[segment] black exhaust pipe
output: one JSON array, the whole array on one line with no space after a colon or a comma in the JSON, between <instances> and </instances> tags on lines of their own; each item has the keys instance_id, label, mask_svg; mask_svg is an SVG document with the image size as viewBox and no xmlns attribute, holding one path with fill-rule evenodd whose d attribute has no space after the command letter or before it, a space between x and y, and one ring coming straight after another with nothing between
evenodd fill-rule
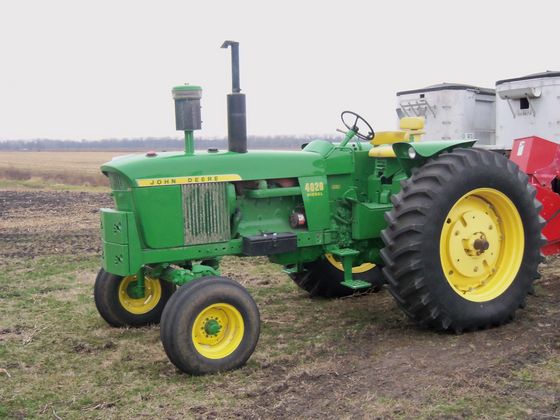
<instances>
[{"instance_id":1,"label":"black exhaust pipe","mask_svg":"<svg viewBox=\"0 0 560 420\"><path fill-rule=\"evenodd\" d=\"M228 129L228 150L232 152L243 153L247 153L247 139L246 116L246 104L245 95L241 93L240 83L239 60L239 43L234 41L225 41L220 48L226 48L231 47L232 77L232 93L227 95Z\"/></svg>"}]
</instances>

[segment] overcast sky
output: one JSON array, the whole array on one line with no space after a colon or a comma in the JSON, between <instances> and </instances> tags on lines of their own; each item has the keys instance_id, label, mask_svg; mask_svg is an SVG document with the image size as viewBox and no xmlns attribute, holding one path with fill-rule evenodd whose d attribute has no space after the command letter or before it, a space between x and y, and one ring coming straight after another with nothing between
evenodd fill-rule
<instances>
[{"instance_id":1,"label":"overcast sky","mask_svg":"<svg viewBox=\"0 0 560 420\"><path fill-rule=\"evenodd\" d=\"M229 51L218 49L225 39L240 41L241 87L247 95L248 134L332 134L340 126L339 113L348 108L365 116L376 130L395 128L396 91L422 87L446 81L493 87L495 80L548 70L560 70L558 25L559 1L448 0L352 1L144 1L102 0L90 1L68 0L16 1L0 0L0 139L99 139L113 137L176 136L171 87L186 82L203 86L203 127L198 136L223 136L227 133L225 95L231 89Z\"/></svg>"}]
</instances>

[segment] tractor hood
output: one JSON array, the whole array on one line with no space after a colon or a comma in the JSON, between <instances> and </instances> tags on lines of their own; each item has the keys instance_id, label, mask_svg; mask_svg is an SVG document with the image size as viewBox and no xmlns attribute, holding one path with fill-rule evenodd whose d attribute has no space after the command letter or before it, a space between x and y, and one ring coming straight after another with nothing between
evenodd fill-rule
<instances>
[{"instance_id":1,"label":"tractor hood","mask_svg":"<svg viewBox=\"0 0 560 420\"><path fill-rule=\"evenodd\" d=\"M316 153L301 151L251 151L247 153L226 152L198 152L193 155L186 155L182 152L169 152L140 154L117 157L101 166L101 171L105 173L117 172L127 178L132 186L148 186L148 183L155 182L159 185L167 185L170 178L197 177L201 178L190 182L205 182L205 178L218 176L219 180L227 181L240 180L252 180L322 175L325 173L325 159Z\"/></svg>"}]
</instances>

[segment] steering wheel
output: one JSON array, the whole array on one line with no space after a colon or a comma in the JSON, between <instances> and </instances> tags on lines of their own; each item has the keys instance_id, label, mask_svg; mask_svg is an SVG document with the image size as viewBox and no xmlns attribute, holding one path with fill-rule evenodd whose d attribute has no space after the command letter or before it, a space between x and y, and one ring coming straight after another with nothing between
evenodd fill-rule
<instances>
[{"instance_id":1,"label":"steering wheel","mask_svg":"<svg viewBox=\"0 0 560 420\"><path fill-rule=\"evenodd\" d=\"M374 130L368 122L362 117L356 113L351 111L345 111L341 113L341 119L346 128L355 132L356 136L361 140L370 141L374 138L375 134ZM369 130L367 135L359 134L359 128L358 124L359 122L364 124L367 128ZM345 115L351 116L346 119L351 120L355 120L351 126L345 119Z\"/></svg>"}]
</instances>

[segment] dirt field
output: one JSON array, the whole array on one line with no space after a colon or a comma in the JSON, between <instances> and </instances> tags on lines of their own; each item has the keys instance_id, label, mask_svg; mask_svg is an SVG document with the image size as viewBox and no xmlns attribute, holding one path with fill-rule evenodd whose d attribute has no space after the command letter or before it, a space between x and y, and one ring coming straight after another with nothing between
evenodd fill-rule
<instances>
[{"instance_id":1,"label":"dirt field","mask_svg":"<svg viewBox=\"0 0 560 420\"><path fill-rule=\"evenodd\" d=\"M179 373L167 359L159 341L159 328L112 329L99 317L93 304L92 285L99 264L98 207L111 206L110 197L104 193L0 189L0 418L192 418L412 418L558 418L560 414L560 258L549 258L542 268L543 277L514 322L497 329L460 335L438 334L418 328L404 317L386 292L341 300L312 299L295 287L287 277L264 259L226 259L223 272L248 287L257 300L262 316L262 334L257 350L244 369L207 377L192 377Z\"/></svg>"}]
</instances>

